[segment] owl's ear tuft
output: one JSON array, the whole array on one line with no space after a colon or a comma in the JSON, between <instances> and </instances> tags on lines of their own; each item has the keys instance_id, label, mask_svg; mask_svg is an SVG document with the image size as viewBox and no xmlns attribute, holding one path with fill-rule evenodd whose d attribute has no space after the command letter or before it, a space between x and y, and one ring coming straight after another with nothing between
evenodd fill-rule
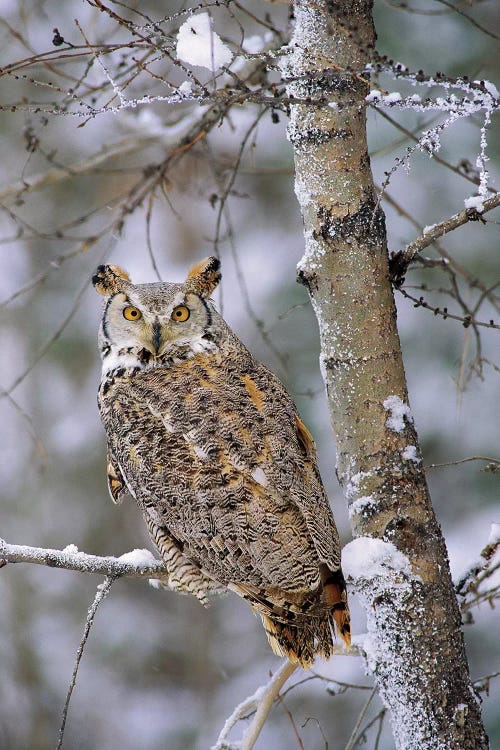
<instances>
[{"instance_id":1,"label":"owl's ear tuft","mask_svg":"<svg viewBox=\"0 0 500 750\"><path fill-rule=\"evenodd\" d=\"M130 278L127 272L120 268L119 266L107 264L98 266L92 278L92 282L97 292L104 296L108 296L124 290L130 283Z\"/></svg>"},{"instance_id":2,"label":"owl's ear tuft","mask_svg":"<svg viewBox=\"0 0 500 750\"><path fill-rule=\"evenodd\" d=\"M187 293L191 293L196 294L204 298L208 298L217 286L221 278L220 265L219 259L213 256L211 256L199 262L190 269L184 286Z\"/></svg>"}]
</instances>

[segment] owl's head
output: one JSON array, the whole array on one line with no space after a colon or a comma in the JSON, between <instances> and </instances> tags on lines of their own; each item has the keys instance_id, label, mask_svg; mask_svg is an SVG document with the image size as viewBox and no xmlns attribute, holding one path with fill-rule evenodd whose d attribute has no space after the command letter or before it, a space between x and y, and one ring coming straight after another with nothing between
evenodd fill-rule
<instances>
[{"instance_id":1,"label":"owl's head","mask_svg":"<svg viewBox=\"0 0 500 750\"><path fill-rule=\"evenodd\" d=\"M214 257L209 257L190 269L186 281L182 283L165 283L133 284L125 271L115 265L103 265L98 267L92 279L95 289L106 298L100 333L101 352L106 370L121 366L127 367L137 361L138 353L144 353L143 360L148 361L179 352L181 348L190 346L195 350L203 350L205 341L208 349L212 338L212 325L215 312L208 299L220 280L220 261Z\"/></svg>"}]
</instances>

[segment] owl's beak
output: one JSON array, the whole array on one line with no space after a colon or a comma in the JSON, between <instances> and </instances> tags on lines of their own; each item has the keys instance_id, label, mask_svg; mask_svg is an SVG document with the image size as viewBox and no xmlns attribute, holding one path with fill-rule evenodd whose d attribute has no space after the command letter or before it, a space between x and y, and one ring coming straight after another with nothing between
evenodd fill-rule
<instances>
[{"instance_id":1,"label":"owl's beak","mask_svg":"<svg viewBox=\"0 0 500 750\"><path fill-rule=\"evenodd\" d=\"M154 347L155 355L158 355L162 342L162 329L160 323L157 321L155 321L152 326L152 342Z\"/></svg>"}]
</instances>

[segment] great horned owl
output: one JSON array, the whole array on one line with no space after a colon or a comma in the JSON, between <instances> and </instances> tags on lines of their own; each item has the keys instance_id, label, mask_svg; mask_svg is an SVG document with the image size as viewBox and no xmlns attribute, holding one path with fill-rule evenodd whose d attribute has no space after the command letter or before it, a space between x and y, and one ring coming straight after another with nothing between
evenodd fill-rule
<instances>
[{"instance_id":1,"label":"great horned owl","mask_svg":"<svg viewBox=\"0 0 500 750\"><path fill-rule=\"evenodd\" d=\"M350 622L345 583L341 570L338 534L317 467L315 445L282 383L262 364L257 362L216 310L209 298L221 278L219 261L212 256L193 267L184 283L156 283L133 285L125 271L114 265L99 266L92 280L96 290L106 297L99 339L103 366L98 402L107 437L109 490L115 503L129 492L139 504L152 538L167 566L169 587L194 594L206 605L208 592L226 587L245 599L260 616L274 652L307 667L317 655L330 656L335 628L348 646L350 642Z\"/></svg>"}]
</instances>

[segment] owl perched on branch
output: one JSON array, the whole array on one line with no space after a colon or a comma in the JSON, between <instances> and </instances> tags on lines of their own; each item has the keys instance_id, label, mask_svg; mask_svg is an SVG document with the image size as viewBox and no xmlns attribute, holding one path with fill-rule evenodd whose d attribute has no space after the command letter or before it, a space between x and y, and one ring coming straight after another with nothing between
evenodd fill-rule
<instances>
[{"instance_id":1,"label":"owl perched on branch","mask_svg":"<svg viewBox=\"0 0 500 750\"><path fill-rule=\"evenodd\" d=\"M341 570L338 534L317 467L314 442L283 385L263 364L258 363L221 317L209 298L221 278L219 261L212 256L193 267L184 283L156 283L133 285L125 271L114 265L99 266L92 280L96 290L106 298L99 338L103 365L98 401L107 436L109 491L117 504L128 491L139 504L152 538L167 566L168 587L195 595L205 605L209 592L226 588L243 597L260 616L273 651L307 667L317 655L330 656L335 629L349 646L350 622L344 579Z\"/></svg>"}]
</instances>

